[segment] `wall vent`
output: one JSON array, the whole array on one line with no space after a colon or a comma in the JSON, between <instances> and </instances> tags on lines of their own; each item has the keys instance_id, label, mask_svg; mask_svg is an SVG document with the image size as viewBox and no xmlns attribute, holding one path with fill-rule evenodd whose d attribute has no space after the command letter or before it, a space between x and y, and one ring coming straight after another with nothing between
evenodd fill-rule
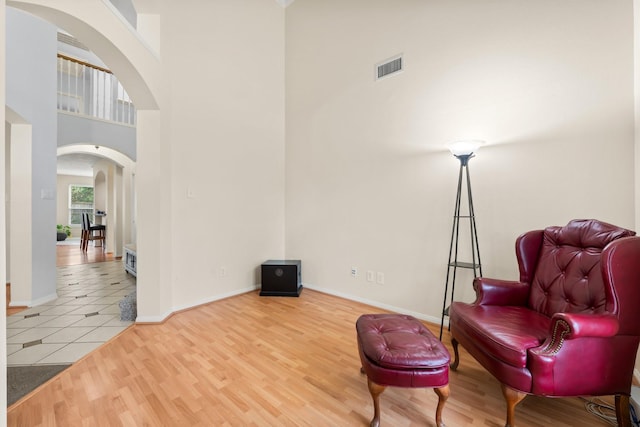
<instances>
[{"instance_id":1,"label":"wall vent","mask_svg":"<svg viewBox=\"0 0 640 427\"><path fill-rule=\"evenodd\" d=\"M384 61L376 65L376 80L392 75L395 75L403 70L403 56L399 55Z\"/></svg>"},{"instance_id":2,"label":"wall vent","mask_svg":"<svg viewBox=\"0 0 640 427\"><path fill-rule=\"evenodd\" d=\"M88 47L87 47L72 36L64 33L58 32L57 35L57 40L60 42L79 48L84 50L89 51Z\"/></svg>"}]
</instances>

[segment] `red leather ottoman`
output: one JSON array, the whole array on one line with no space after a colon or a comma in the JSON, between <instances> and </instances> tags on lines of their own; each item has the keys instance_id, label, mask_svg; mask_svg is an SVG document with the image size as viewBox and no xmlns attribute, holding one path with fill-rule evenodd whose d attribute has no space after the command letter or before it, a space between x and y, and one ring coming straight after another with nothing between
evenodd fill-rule
<instances>
[{"instance_id":1,"label":"red leather ottoman","mask_svg":"<svg viewBox=\"0 0 640 427\"><path fill-rule=\"evenodd\" d=\"M364 314L357 319L356 326L359 352L362 365L362 371L367 375L368 385L374 404L374 417L370 423L370 427L379 427L380 420L379 396L387 386L408 387L432 387L439 398L436 413L436 426L444 427L442 420L442 410L449 395L449 372L450 354L441 342L419 321L412 316L395 314Z\"/></svg>"}]
</instances>

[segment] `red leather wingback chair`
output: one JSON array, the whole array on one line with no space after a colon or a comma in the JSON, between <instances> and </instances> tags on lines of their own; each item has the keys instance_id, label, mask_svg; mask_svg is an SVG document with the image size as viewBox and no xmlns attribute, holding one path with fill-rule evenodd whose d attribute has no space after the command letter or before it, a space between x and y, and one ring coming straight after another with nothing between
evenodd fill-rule
<instances>
[{"instance_id":1,"label":"red leather wingback chair","mask_svg":"<svg viewBox=\"0 0 640 427\"><path fill-rule=\"evenodd\" d=\"M501 382L507 405L506 427L513 426L515 407L527 394L558 397L615 395L616 414L619 426L630 427L629 400L635 360L640 334L640 238L632 231L594 220L575 220L563 227L552 227L523 234L516 240L516 252L520 273L520 281L477 278L473 283L478 297L473 304L454 302L450 309L450 328L455 357L451 367L454 371L458 366L458 343L462 345L479 363Z\"/></svg>"}]
</instances>

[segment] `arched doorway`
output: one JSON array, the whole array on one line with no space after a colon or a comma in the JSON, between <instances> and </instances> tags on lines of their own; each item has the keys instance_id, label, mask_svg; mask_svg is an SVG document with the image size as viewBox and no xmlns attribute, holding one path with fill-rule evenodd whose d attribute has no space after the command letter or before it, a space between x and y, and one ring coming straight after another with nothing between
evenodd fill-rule
<instances>
[{"instance_id":1,"label":"arched doorway","mask_svg":"<svg viewBox=\"0 0 640 427\"><path fill-rule=\"evenodd\" d=\"M56 0L10 0L6 5L23 10L54 24L77 38L99 57L117 76L138 109L136 134L137 150L136 183L142 194L137 200L137 218L144 218L147 211L154 221L137 221L136 227L138 250L141 254L138 275L139 299L139 313L154 312L147 320L163 319L168 309L168 280L165 274L163 278L153 265L164 264L158 259L162 256L159 246L152 240L139 239L145 234L145 227L148 223L150 236L155 233L152 227L158 216L158 200L162 194L157 185L165 171L158 168L161 154L154 148L161 139L158 100L161 67L156 53L151 50L148 45L115 11L109 2L101 0L90 0L72 3ZM149 265L148 276L150 287L149 292L145 292L145 265ZM145 309L145 293L155 300ZM160 302L157 295L166 295ZM158 292L159 288L167 290ZM141 262L146 258L148 263Z\"/></svg>"},{"instance_id":2,"label":"arched doorway","mask_svg":"<svg viewBox=\"0 0 640 427\"><path fill-rule=\"evenodd\" d=\"M123 245L136 243L136 212L135 207L136 201L135 184L136 162L124 154L108 147L86 144L75 144L60 147L56 150L58 157L63 156L76 155L93 158L92 174L95 191L94 209L109 213L101 220L107 227L107 250L117 258L123 256Z\"/></svg>"},{"instance_id":3,"label":"arched doorway","mask_svg":"<svg viewBox=\"0 0 640 427\"><path fill-rule=\"evenodd\" d=\"M72 3L54 0L45 1L8 1L6 5L21 9L52 23L81 39L93 51L118 75L120 80L139 110L137 140L139 146L152 146L158 138L159 119L157 97L160 65L157 57L137 35L124 25L110 9L108 2L97 0L90 0ZM3 313L0 323L0 340L3 344L0 349L0 368L6 368L6 350L4 346L6 339L6 319ZM157 289L144 291L145 274L142 268L138 273L139 277L139 307L144 300L146 294L158 293ZM0 376L4 382L0 387L0 407L6 412L6 377ZM2 215L0 227L0 242L6 238L6 218ZM154 257L159 251L149 250L146 255L150 265L156 264ZM151 165L155 160L152 155L138 154L138 161L147 158ZM145 176L145 170L155 171L155 167L138 167L138 175ZM140 216L144 217L148 204L141 202ZM138 181L146 184L154 182L154 177L149 175L148 179ZM149 276L149 283L160 283L164 281ZM151 311L165 312L160 307ZM6 9L2 6L3 22ZM144 230L138 227L140 235L144 234ZM4 260L0 268L4 271ZM152 190L148 195L155 197ZM5 37L4 27L1 37ZM2 184L0 191L5 191ZM5 245L0 245L6 251Z\"/></svg>"}]
</instances>

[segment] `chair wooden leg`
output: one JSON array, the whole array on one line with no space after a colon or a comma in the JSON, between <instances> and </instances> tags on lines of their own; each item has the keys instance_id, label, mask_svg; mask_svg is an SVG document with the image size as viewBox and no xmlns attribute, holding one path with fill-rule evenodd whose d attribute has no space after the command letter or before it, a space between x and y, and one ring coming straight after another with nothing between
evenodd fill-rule
<instances>
[{"instance_id":1,"label":"chair wooden leg","mask_svg":"<svg viewBox=\"0 0 640 427\"><path fill-rule=\"evenodd\" d=\"M368 378L368 387L373 400L374 406L374 416L370 423L370 427L380 427L380 411L379 396L383 393L387 386L380 385L373 382Z\"/></svg>"},{"instance_id":2,"label":"chair wooden leg","mask_svg":"<svg viewBox=\"0 0 640 427\"><path fill-rule=\"evenodd\" d=\"M501 383L502 392L505 398L507 406L507 418L506 422L505 427L515 427L515 409L516 405L522 401L526 397L525 393L515 390Z\"/></svg>"},{"instance_id":3,"label":"chair wooden leg","mask_svg":"<svg viewBox=\"0 0 640 427\"><path fill-rule=\"evenodd\" d=\"M433 389L439 398L436 413L436 427L446 427L442 419L442 413L445 403L448 398L450 393L450 389L448 384L443 387Z\"/></svg>"},{"instance_id":4,"label":"chair wooden leg","mask_svg":"<svg viewBox=\"0 0 640 427\"><path fill-rule=\"evenodd\" d=\"M617 422L619 427L632 427L630 415L630 395L615 395L615 400L616 416Z\"/></svg>"},{"instance_id":5,"label":"chair wooden leg","mask_svg":"<svg viewBox=\"0 0 640 427\"><path fill-rule=\"evenodd\" d=\"M454 360L450 365L450 369L454 371L456 371L458 367L459 363L459 353L458 346L459 344L455 338L452 338L451 341L454 352Z\"/></svg>"}]
</instances>

